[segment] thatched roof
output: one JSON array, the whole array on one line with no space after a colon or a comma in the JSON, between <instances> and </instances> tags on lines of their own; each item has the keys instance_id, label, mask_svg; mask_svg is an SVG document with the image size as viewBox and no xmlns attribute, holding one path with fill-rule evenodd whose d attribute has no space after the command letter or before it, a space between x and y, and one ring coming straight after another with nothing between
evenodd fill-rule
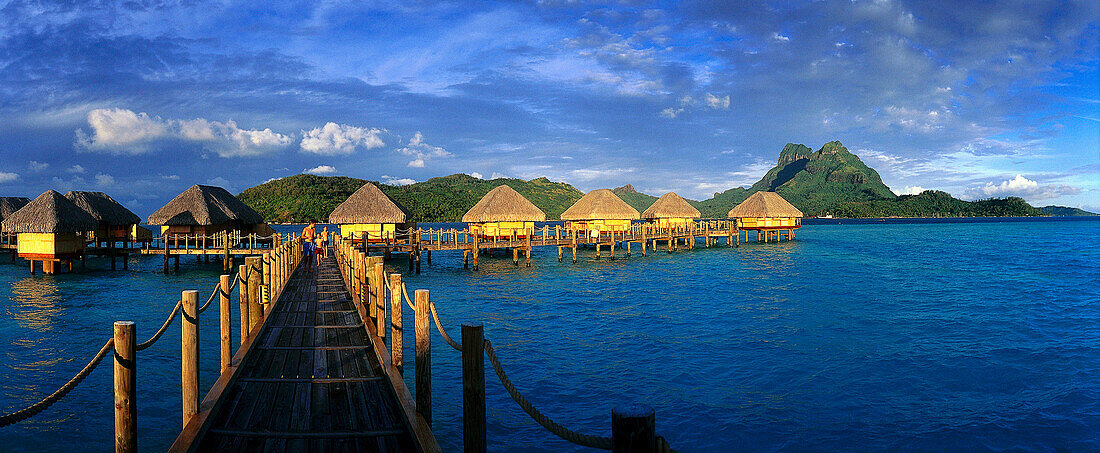
<instances>
[{"instance_id":1,"label":"thatched roof","mask_svg":"<svg viewBox=\"0 0 1100 453\"><path fill-rule=\"evenodd\" d=\"M477 223L507 221L545 221L545 213L509 186L501 185L491 190L463 216L462 221L466 222Z\"/></svg>"},{"instance_id":2,"label":"thatched roof","mask_svg":"<svg viewBox=\"0 0 1100 453\"><path fill-rule=\"evenodd\" d=\"M2 226L4 231L18 233L71 233L95 230L99 224L97 220L77 205L59 193L53 190L49 190L3 220Z\"/></svg>"},{"instance_id":3,"label":"thatched roof","mask_svg":"<svg viewBox=\"0 0 1100 453\"><path fill-rule=\"evenodd\" d=\"M195 185L180 194L163 207L149 216L148 223L154 225L187 226L212 226L231 221L237 221L245 225L263 223L264 219L260 214L239 200L223 188L211 186Z\"/></svg>"},{"instance_id":4,"label":"thatched roof","mask_svg":"<svg viewBox=\"0 0 1100 453\"><path fill-rule=\"evenodd\" d=\"M775 192L765 192L761 191L753 194L744 201L732 209L728 214L728 218L763 217L803 217L803 213L788 202Z\"/></svg>"},{"instance_id":5,"label":"thatched roof","mask_svg":"<svg viewBox=\"0 0 1100 453\"><path fill-rule=\"evenodd\" d=\"M589 192L561 214L561 220L595 220L618 219L639 219L640 213L623 201L609 189L597 189Z\"/></svg>"},{"instance_id":6,"label":"thatched roof","mask_svg":"<svg viewBox=\"0 0 1100 453\"><path fill-rule=\"evenodd\" d=\"M643 212L642 217L646 219L667 218L698 218L701 216L700 211L692 206L684 199L672 191L663 195L648 208Z\"/></svg>"},{"instance_id":7,"label":"thatched roof","mask_svg":"<svg viewBox=\"0 0 1100 453\"><path fill-rule=\"evenodd\" d=\"M70 191L64 196L87 212L98 221L113 226L125 226L141 223L141 218L108 195L102 192Z\"/></svg>"},{"instance_id":8,"label":"thatched roof","mask_svg":"<svg viewBox=\"0 0 1100 453\"><path fill-rule=\"evenodd\" d=\"M0 221L1 221L30 202L29 198L23 197L0 197Z\"/></svg>"},{"instance_id":9,"label":"thatched roof","mask_svg":"<svg viewBox=\"0 0 1100 453\"><path fill-rule=\"evenodd\" d=\"M402 206L385 194L373 184L366 183L346 200L334 209L328 218L329 222L339 224L380 224L384 223L395 224L405 223L408 217L408 211Z\"/></svg>"}]
</instances>

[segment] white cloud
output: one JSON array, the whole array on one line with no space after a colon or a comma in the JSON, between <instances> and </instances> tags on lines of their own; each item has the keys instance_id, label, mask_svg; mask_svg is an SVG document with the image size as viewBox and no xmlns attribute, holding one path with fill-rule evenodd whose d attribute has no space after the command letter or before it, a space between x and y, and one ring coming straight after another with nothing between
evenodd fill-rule
<instances>
[{"instance_id":1,"label":"white cloud","mask_svg":"<svg viewBox=\"0 0 1100 453\"><path fill-rule=\"evenodd\" d=\"M408 163L408 167L420 168L424 167L427 160L433 157L449 157L453 154L440 147L432 146L424 142L422 133L417 131L405 147L398 149L399 153L414 156L416 158Z\"/></svg>"},{"instance_id":2,"label":"white cloud","mask_svg":"<svg viewBox=\"0 0 1100 453\"><path fill-rule=\"evenodd\" d=\"M574 178L585 181L599 180L621 176L635 171L635 168L612 168L603 170L591 169L578 169L570 171L570 175Z\"/></svg>"},{"instance_id":3,"label":"white cloud","mask_svg":"<svg viewBox=\"0 0 1100 453\"><path fill-rule=\"evenodd\" d=\"M133 155L145 153L150 150L149 145L157 140L167 138L170 134L170 123L158 117L151 117L144 113L138 113L124 109L93 109L87 115L87 120L92 130L92 135L88 135L82 130L77 130L77 144L89 150L96 151L102 151L117 155Z\"/></svg>"},{"instance_id":4,"label":"white cloud","mask_svg":"<svg viewBox=\"0 0 1100 453\"><path fill-rule=\"evenodd\" d=\"M778 33L773 33L772 38L774 40L780 42L789 42L790 38L786 36L782 35Z\"/></svg>"},{"instance_id":5,"label":"white cloud","mask_svg":"<svg viewBox=\"0 0 1100 453\"><path fill-rule=\"evenodd\" d=\"M491 176L491 179L495 179L506 178L508 177L502 173L498 172L493 172Z\"/></svg>"},{"instance_id":6,"label":"white cloud","mask_svg":"<svg viewBox=\"0 0 1100 453\"><path fill-rule=\"evenodd\" d=\"M677 117L681 113L684 111L684 108L670 108L663 109L660 113L661 117L669 119L673 119Z\"/></svg>"},{"instance_id":7,"label":"white cloud","mask_svg":"<svg viewBox=\"0 0 1100 453\"><path fill-rule=\"evenodd\" d=\"M15 181L19 179L19 175L17 173L7 172L0 172L0 183L6 183Z\"/></svg>"},{"instance_id":8,"label":"white cloud","mask_svg":"<svg viewBox=\"0 0 1100 453\"><path fill-rule=\"evenodd\" d=\"M40 162L32 160L28 162L28 166L31 170L36 172L44 170L49 167L49 163Z\"/></svg>"},{"instance_id":9,"label":"white cloud","mask_svg":"<svg viewBox=\"0 0 1100 453\"><path fill-rule=\"evenodd\" d=\"M916 195L921 193L929 189L920 186L906 186L900 190L891 190L897 195Z\"/></svg>"},{"instance_id":10,"label":"white cloud","mask_svg":"<svg viewBox=\"0 0 1100 453\"><path fill-rule=\"evenodd\" d=\"M73 165L65 170L66 173L75 174L82 174L86 172L86 169L80 165Z\"/></svg>"},{"instance_id":11,"label":"white cloud","mask_svg":"<svg viewBox=\"0 0 1100 453\"><path fill-rule=\"evenodd\" d=\"M206 181L206 184L225 188L232 183L228 180L219 176L220 177L215 177L210 179Z\"/></svg>"},{"instance_id":12,"label":"white cloud","mask_svg":"<svg viewBox=\"0 0 1100 453\"><path fill-rule=\"evenodd\" d=\"M407 185L415 183L417 182L414 179L408 178L398 178L386 175L381 176L382 183L389 185L396 185L394 186Z\"/></svg>"},{"instance_id":13,"label":"white cloud","mask_svg":"<svg viewBox=\"0 0 1100 453\"><path fill-rule=\"evenodd\" d=\"M481 173L475 172L471 172L470 175L471 176L478 179L483 179L483 175Z\"/></svg>"},{"instance_id":14,"label":"white cloud","mask_svg":"<svg viewBox=\"0 0 1100 453\"><path fill-rule=\"evenodd\" d=\"M338 171L332 166L325 165L321 165L310 169L304 169L303 171L308 174L321 175L333 174Z\"/></svg>"},{"instance_id":15,"label":"white cloud","mask_svg":"<svg viewBox=\"0 0 1100 453\"><path fill-rule=\"evenodd\" d=\"M379 137L385 130L376 128L366 128L337 124L329 121L325 126L302 132L303 137L300 144L301 149L306 152L324 155L352 154L358 149L371 149L384 146L384 141Z\"/></svg>"},{"instance_id":16,"label":"white cloud","mask_svg":"<svg viewBox=\"0 0 1100 453\"><path fill-rule=\"evenodd\" d=\"M1080 193L1080 188L1066 185L1041 185L1037 182L1017 174L1014 178L1003 181L999 185L989 181L984 186L967 190L967 196L972 198L1005 197L1014 196L1032 200L1041 200L1059 197L1065 195L1072 195Z\"/></svg>"},{"instance_id":17,"label":"white cloud","mask_svg":"<svg viewBox=\"0 0 1100 453\"><path fill-rule=\"evenodd\" d=\"M98 187L108 187L114 184L115 180L113 176L106 174L100 173L95 175L94 179L95 183Z\"/></svg>"},{"instance_id":18,"label":"white cloud","mask_svg":"<svg viewBox=\"0 0 1100 453\"><path fill-rule=\"evenodd\" d=\"M87 119L92 130L90 134L82 129L76 130L76 144L86 150L117 155L136 155L155 151L157 141L175 140L200 144L222 157L235 157L261 155L290 145L292 137L274 132L270 129L241 129L232 119L223 123L199 118L187 120L171 120L123 109L96 109L88 112Z\"/></svg>"},{"instance_id":19,"label":"white cloud","mask_svg":"<svg viewBox=\"0 0 1100 453\"><path fill-rule=\"evenodd\" d=\"M705 101L708 106L713 109L728 109L730 106L730 96L728 95L721 97L715 95L710 93L706 93L705 97Z\"/></svg>"}]
</instances>

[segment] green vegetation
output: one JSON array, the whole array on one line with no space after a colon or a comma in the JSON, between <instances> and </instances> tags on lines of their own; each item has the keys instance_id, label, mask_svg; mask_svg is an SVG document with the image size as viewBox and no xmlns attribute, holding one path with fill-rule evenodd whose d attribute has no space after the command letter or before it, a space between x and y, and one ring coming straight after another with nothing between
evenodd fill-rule
<instances>
[{"instance_id":1,"label":"green vegetation","mask_svg":"<svg viewBox=\"0 0 1100 453\"><path fill-rule=\"evenodd\" d=\"M637 192L631 184L626 185L612 190L617 196L640 213L644 212L647 209L658 199L658 197Z\"/></svg>"},{"instance_id":2,"label":"green vegetation","mask_svg":"<svg viewBox=\"0 0 1100 453\"><path fill-rule=\"evenodd\" d=\"M1096 216L1098 214L1076 208L1061 206L1052 206L1054 205L1036 208L1045 215L1056 216Z\"/></svg>"},{"instance_id":3,"label":"green vegetation","mask_svg":"<svg viewBox=\"0 0 1100 453\"><path fill-rule=\"evenodd\" d=\"M393 186L371 181L384 192L407 209L416 222L443 222L456 221L490 190L498 185L509 185L545 212L549 219L556 219L568 207L581 197L582 193L568 184L551 182L546 177L527 181L519 179L500 178L488 181L461 174L456 174L403 186ZM326 177L303 174L274 180L245 190L238 196L241 200L258 211L267 219L279 222L300 222L310 219L324 220L332 210L363 185L367 180L344 177Z\"/></svg>"},{"instance_id":4,"label":"green vegetation","mask_svg":"<svg viewBox=\"0 0 1100 453\"><path fill-rule=\"evenodd\" d=\"M866 165L838 141L827 143L816 152L801 144L787 144L780 153L776 166L749 188L738 187L719 193L704 201L688 201L699 210L704 218L725 218L729 210L757 191L776 191L808 216L832 215L838 217L917 217L1095 215L1078 209L1053 206L1036 209L1017 197L981 200L970 202L956 199L942 191L926 191L917 195L896 196L882 181L878 173ZM382 191L407 208L415 222L455 222L491 189L502 184L509 185L545 212L548 219L555 219L584 194L569 184L553 182L544 177L531 180L500 178L488 181L463 174L455 174L405 186L393 186L374 182ZM242 192L238 197L270 220L282 222L300 222L311 218L325 220L331 211L367 181L356 178L297 175L265 183ZM658 197L637 192L630 184L612 190L625 202L641 212L651 205Z\"/></svg>"}]
</instances>

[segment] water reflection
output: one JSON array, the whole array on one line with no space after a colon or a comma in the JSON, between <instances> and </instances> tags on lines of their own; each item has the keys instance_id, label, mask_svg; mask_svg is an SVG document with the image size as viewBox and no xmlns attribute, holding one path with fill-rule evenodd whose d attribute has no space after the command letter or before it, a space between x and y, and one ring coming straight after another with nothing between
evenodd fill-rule
<instances>
[{"instance_id":1,"label":"water reflection","mask_svg":"<svg viewBox=\"0 0 1100 453\"><path fill-rule=\"evenodd\" d=\"M9 317L17 322L21 327L41 333L48 332L54 329L56 320L63 312L63 302L58 285L53 279L36 278L30 277L17 280L11 283L11 298L12 302L7 311Z\"/></svg>"}]
</instances>

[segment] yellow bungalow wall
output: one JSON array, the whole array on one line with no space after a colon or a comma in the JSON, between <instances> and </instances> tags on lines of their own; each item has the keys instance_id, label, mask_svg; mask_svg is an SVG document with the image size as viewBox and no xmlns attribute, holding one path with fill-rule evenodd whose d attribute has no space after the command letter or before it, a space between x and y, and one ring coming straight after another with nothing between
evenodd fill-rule
<instances>
[{"instance_id":1,"label":"yellow bungalow wall","mask_svg":"<svg viewBox=\"0 0 1100 453\"><path fill-rule=\"evenodd\" d=\"M396 233L396 224L389 223L383 224L373 223L375 224L344 224L340 225L340 233L341 237L350 238L362 238L365 234L369 240L380 240L384 238L394 238Z\"/></svg>"},{"instance_id":2,"label":"yellow bungalow wall","mask_svg":"<svg viewBox=\"0 0 1100 453\"><path fill-rule=\"evenodd\" d=\"M566 222L566 229L574 231L599 231L600 233L619 232L629 231L631 220L627 219L605 219L603 220L594 220L570 221Z\"/></svg>"},{"instance_id":3,"label":"yellow bungalow wall","mask_svg":"<svg viewBox=\"0 0 1100 453\"><path fill-rule=\"evenodd\" d=\"M19 233L17 241L17 252L20 257L30 258L28 257L49 259L65 255L73 255L85 250L85 238L74 233Z\"/></svg>"},{"instance_id":4,"label":"yellow bungalow wall","mask_svg":"<svg viewBox=\"0 0 1100 453\"><path fill-rule=\"evenodd\" d=\"M506 222L471 223L469 226L471 234L483 236L498 237L511 237L513 233L517 236L524 236L530 231L534 229L534 221L523 222L519 221L509 221Z\"/></svg>"},{"instance_id":5,"label":"yellow bungalow wall","mask_svg":"<svg viewBox=\"0 0 1100 453\"><path fill-rule=\"evenodd\" d=\"M659 228L677 228L692 224L694 220L693 218L658 218L653 221Z\"/></svg>"},{"instance_id":6,"label":"yellow bungalow wall","mask_svg":"<svg viewBox=\"0 0 1100 453\"><path fill-rule=\"evenodd\" d=\"M751 218L737 218L737 224L738 228L746 229L759 228L796 228L800 226L800 218L794 217L771 217Z\"/></svg>"}]
</instances>

